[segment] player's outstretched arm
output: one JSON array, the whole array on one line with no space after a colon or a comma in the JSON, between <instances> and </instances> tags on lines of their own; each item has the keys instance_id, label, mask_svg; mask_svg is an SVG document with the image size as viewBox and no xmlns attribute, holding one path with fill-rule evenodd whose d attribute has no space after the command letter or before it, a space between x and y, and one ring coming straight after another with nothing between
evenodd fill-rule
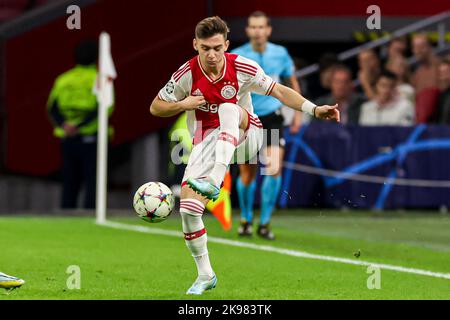
<instances>
[{"instance_id":1,"label":"player's outstretched arm","mask_svg":"<svg viewBox=\"0 0 450 320\"><path fill-rule=\"evenodd\" d=\"M292 89L281 84L277 83L274 87L270 95L276 98L285 105L295 110L306 112L314 116L314 117L326 120L333 120L340 121L340 115L336 105L332 106L327 105L321 106L317 106L310 102L297 92Z\"/></svg>"},{"instance_id":2,"label":"player's outstretched arm","mask_svg":"<svg viewBox=\"0 0 450 320\"><path fill-rule=\"evenodd\" d=\"M155 116L162 117L170 117L178 114L184 111L193 110L198 108L201 104L207 103L203 96L189 96L182 100L177 102L169 102L162 100L157 96L156 96L152 103L150 107L150 113Z\"/></svg>"}]
</instances>

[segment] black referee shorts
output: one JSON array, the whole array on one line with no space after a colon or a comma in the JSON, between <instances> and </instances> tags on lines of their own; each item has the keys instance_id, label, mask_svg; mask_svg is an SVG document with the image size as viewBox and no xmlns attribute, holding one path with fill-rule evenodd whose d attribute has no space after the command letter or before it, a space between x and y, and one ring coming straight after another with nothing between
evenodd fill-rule
<instances>
[{"instance_id":1,"label":"black referee shorts","mask_svg":"<svg viewBox=\"0 0 450 320\"><path fill-rule=\"evenodd\" d=\"M274 112L264 116L259 116L260 121L263 125L263 129L267 129L264 132L264 146L270 146L272 145L281 147L285 147L285 141L283 133L284 129L284 116L283 118L280 108ZM275 132L278 131L278 133Z\"/></svg>"}]
</instances>

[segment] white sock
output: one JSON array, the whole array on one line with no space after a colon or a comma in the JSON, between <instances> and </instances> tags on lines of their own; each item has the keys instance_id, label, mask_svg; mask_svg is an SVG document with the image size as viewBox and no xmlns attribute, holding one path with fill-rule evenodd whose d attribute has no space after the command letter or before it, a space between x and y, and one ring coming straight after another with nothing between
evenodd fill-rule
<instances>
[{"instance_id":1,"label":"white sock","mask_svg":"<svg viewBox=\"0 0 450 320\"><path fill-rule=\"evenodd\" d=\"M193 257L197 267L198 275L210 278L214 275L210 262L207 247L207 234L202 219L202 215L205 207L204 207L203 203L195 199L181 199L180 206L180 212L182 219L182 226L185 237L185 242Z\"/></svg>"},{"instance_id":2,"label":"white sock","mask_svg":"<svg viewBox=\"0 0 450 320\"><path fill-rule=\"evenodd\" d=\"M228 168L228 166L222 163L218 163L216 162L209 176L212 181L211 182L216 186L220 188L220 187L222 183L226 172Z\"/></svg>"},{"instance_id":3,"label":"white sock","mask_svg":"<svg viewBox=\"0 0 450 320\"><path fill-rule=\"evenodd\" d=\"M223 181L227 170L227 168L231 161L238 143L239 135L239 127L242 110L239 106L229 103L224 103L219 106L218 112L220 124L220 129L215 149L216 162L209 176L214 184L219 187Z\"/></svg>"},{"instance_id":4,"label":"white sock","mask_svg":"<svg viewBox=\"0 0 450 320\"><path fill-rule=\"evenodd\" d=\"M207 279L211 279L214 275L214 273L211 266L208 253L205 254L200 256L195 256L194 259L196 263L197 267L198 275L199 277L203 277Z\"/></svg>"}]
</instances>

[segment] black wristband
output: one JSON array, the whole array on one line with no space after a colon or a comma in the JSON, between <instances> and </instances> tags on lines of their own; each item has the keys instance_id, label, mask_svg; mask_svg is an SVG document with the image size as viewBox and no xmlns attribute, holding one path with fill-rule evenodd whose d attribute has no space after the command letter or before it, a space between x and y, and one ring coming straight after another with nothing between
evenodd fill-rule
<instances>
[{"instance_id":1,"label":"black wristband","mask_svg":"<svg viewBox=\"0 0 450 320\"><path fill-rule=\"evenodd\" d=\"M316 118L316 112L315 114L317 106L314 106L313 111L313 117Z\"/></svg>"}]
</instances>

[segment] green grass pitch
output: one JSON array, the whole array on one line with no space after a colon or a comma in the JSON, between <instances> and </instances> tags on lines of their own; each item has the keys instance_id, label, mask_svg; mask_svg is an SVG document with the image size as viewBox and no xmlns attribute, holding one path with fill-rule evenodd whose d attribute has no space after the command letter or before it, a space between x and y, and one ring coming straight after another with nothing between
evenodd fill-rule
<instances>
[{"instance_id":1,"label":"green grass pitch","mask_svg":"<svg viewBox=\"0 0 450 320\"><path fill-rule=\"evenodd\" d=\"M367 289L367 267L297 257L216 243L209 243L210 258L218 278L217 287L200 297L185 296L185 292L196 277L195 265L181 237L142 233L95 225L93 218L79 217L62 218L27 216L16 217L4 216L0 218L0 271L26 279L25 286L8 294L0 290L0 300L19 299L313 299L450 299L450 280L381 269L381 289ZM242 239L236 235L238 220L234 220L233 231L225 232L211 215L204 216L209 237L224 238L323 255L388 264L450 274L450 218L445 215L426 213L406 213L388 212L381 214L360 211L348 213L332 211L280 210L274 214L272 225L278 240L270 242L258 238ZM152 225L139 220L131 211L128 218L111 218L115 221L147 227L181 231L181 219L176 213L163 223ZM67 268L72 265L79 266L81 271L81 289L69 290L66 284L68 277ZM361 254L358 259L354 255L359 249Z\"/></svg>"}]
</instances>

